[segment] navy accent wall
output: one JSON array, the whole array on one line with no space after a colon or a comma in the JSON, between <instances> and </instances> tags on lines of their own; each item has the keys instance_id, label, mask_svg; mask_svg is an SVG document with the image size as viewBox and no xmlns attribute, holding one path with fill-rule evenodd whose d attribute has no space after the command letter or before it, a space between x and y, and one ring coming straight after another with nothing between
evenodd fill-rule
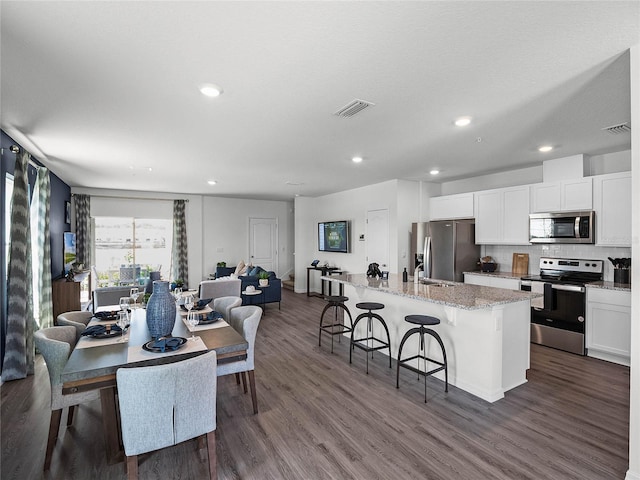
<instances>
[{"instance_id":1,"label":"navy accent wall","mask_svg":"<svg viewBox=\"0 0 640 480\"><path fill-rule=\"evenodd\" d=\"M65 223L65 202L71 201L71 188L52 172L50 172L51 193L50 216L50 229L51 263L52 279L63 277L63 232L70 231L70 224ZM0 266L2 282L2 288L0 294L0 298L2 306L2 318L0 324L0 345L2 349L0 363L4 357L4 351L7 308L6 298L7 288L6 284L7 272L7 259L5 255L4 245L9 233L5 231L6 222L5 215L6 208L5 201L5 179L7 173L13 174L15 165L16 154L10 151L11 145L18 145L22 150L22 147L4 132L0 130L1 162L1 205L0 216L1 222L0 229L1 233L0 237L2 248L1 262ZM36 169L30 165L28 177L32 192L37 174ZM33 155L31 160L41 164Z\"/></svg>"}]
</instances>

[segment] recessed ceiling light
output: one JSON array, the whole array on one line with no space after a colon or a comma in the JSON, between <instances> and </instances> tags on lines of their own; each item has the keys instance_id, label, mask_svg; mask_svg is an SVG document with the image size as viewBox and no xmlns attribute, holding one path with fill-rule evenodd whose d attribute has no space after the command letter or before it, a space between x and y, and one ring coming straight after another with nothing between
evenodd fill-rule
<instances>
[{"instance_id":1,"label":"recessed ceiling light","mask_svg":"<svg viewBox=\"0 0 640 480\"><path fill-rule=\"evenodd\" d=\"M222 94L223 91L222 88L214 84L207 83L200 86L200 91L203 95L214 98L217 97Z\"/></svg>"},{"instance_id":2,"label":"recessed ceiling light","mask_svg":"<svg viewBox=\"0 0 640 480\"><path fill-rule=\"evenodd\" d=\"M362 157L355 156L357 157L353 157L352 160L355 163L360 163L364 160L363 159Z\"/></svg>"},{"instance_id":3,"label":"recessed ceiling light","mask_svg":"<svg viewBox=\"0 0 640 480\"><path fill-rule=\"evenodd\" d=\"M217 183L217 181L215 180L210 180L206 182L210 185L216 185Z\"/></svg>"},{"instance_id":4,"label":"recessed ceiling light","mask_svg":"<svg viewBox=\"0 0 640 480\"><path fill-rule=\"evenodd\" d=\"M540 146L538 149L539 151L544 153L549 152L554 149L552 148L554 147L547 145L543 146Z\"/></svg>"},{"instance_id":5,"label":"recessed ceiling light","mask_svg":"<svg viewBox=\"0 0 640 480\"><path fill-rule=\"evenodd\" d=\"M469 125L471 122L471 117L465 116L467 117L461 117L455 120L454 123L455 125L460 127Z\"/></svg>"},{"instance_id":6,"label":"recessed ceiling light","mask_svg":"<svg viewBox=\"0 0 640 480\"><path fill-rule=\"evenodd\" d=\"M432 175L437 175L441 172L437 169L432 169L429 173Z\"/></svg>"}]
</instances>

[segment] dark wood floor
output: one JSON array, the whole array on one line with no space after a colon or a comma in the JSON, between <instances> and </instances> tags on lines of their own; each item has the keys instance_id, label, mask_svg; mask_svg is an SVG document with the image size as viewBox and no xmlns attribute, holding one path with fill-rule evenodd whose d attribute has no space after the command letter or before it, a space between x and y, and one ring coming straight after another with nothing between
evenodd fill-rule
<instances>
[{"instance_id":1,"label":"dark wood floor","mask_svg":"<svg viewBox=\"0 0 640 480\"><path fill-rule=\"evenodd\" d=\"M256 375L260 413L253 416L250 396L243 394L232 378L220 378L218 393L218 475L220 479L574 479L623 479L628 465L629 369L602 361L581 357L533 345L528 383L508 393L503 400L490 404L453 387L445 395L441 381L429 379L429 403L423 403L423 387L410 372L403 373L400 390L395 389L395 373L380 353L369 363L370 374L364 374L364 352L355 351L353 364L349 366L346 342L336 344L334 354L330 354L328 336L318 348L317 331L319 314L325 302L283 290L282 311L270 304L259 328L256 350ZM123 465L106 465L99 402L79 407L72 428L62 427L49 474L41 475L48 425L49 382L41 357L37 361L36 374L28 379L4 384L1 391L2 479L125 479ZM141 457L140 474L141 479L205 479L206 465L198 460L194 441ZM150 412L150 421L159 421Z\"/></svg>"}]
</instances>

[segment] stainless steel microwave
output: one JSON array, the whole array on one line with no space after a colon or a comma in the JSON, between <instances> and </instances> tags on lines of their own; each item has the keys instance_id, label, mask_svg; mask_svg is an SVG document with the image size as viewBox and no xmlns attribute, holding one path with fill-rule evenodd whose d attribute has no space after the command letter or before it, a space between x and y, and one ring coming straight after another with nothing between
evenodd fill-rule
<instances>
[{"instance_id":1,"label":"stainless steel microwave","mask_svg":"<svg viewBox=\"0 0 640 480\"><path fill-rule=\"evenodd\" d=\"M582 243L593 244L595 241L595 216L593 211L577 212L541 213L529 214L529 231L531 243Z\"/></svg>"}]
</instances>

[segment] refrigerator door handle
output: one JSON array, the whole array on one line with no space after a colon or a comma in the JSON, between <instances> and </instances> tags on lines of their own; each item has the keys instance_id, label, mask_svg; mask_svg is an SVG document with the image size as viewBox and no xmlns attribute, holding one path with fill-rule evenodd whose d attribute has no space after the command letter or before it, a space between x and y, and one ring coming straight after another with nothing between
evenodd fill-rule
<instances>
[{"instance_id":1,"label":"refrigerator door handle","mask_svg":"<svg viewBox=\"0 0 640 480\"><path fill-rule=\"evenodd\" d=\"M425 237L424 250L423 259L424 257L424 266L425 278L432 278L432 258L431 237L429 236Z\"/></svg>"}]
</instances>

